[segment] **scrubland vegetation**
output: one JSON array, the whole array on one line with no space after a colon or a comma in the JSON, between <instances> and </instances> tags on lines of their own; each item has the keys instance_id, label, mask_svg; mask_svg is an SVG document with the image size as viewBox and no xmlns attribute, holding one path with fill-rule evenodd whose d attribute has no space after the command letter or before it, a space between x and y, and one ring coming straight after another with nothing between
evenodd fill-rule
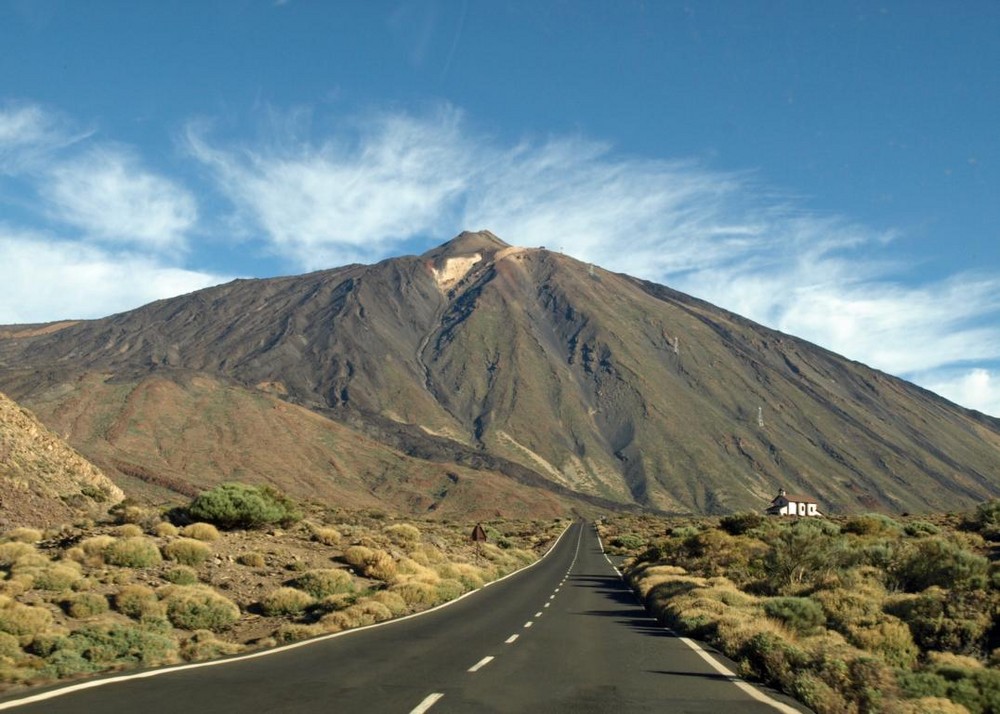
<instances>
[{"instance_id":1,"label":"scrubland vegetation","mask_svg":"<svg viewBox=\"0 0 1000 714\"><path fill-rule=\"evenodd\" d=\"M912 713L1000 713L1000 562L1000 501L992 501L965 515L895 519L874 513L837 519L770 518L751 513L681 523L641 517L611 519L600 527L609 550L631 555L625 576L657 616L676 631L712 644L738 664L742 674L788 693L822 714L865 712Z\"/></svg>"},{"instance_id":2,"label":"scrubland vegetation","mask_svg":"<svg viewBox=\"0 0 1000 714\"><path fill-rule=\"evenodd\" d=\"M380 512L348 512L293 503L274 491L228 483L169 513L133 505L116 506L106 522L73 524L45 531L19 527L0 535L0 688L5 690L116 669L203 660L371 624L438 605L535 560L565 525L555 521L489 523L491 541L478 548L468 540L473 523L399 522Z\"/></svg>"}]
</instances>

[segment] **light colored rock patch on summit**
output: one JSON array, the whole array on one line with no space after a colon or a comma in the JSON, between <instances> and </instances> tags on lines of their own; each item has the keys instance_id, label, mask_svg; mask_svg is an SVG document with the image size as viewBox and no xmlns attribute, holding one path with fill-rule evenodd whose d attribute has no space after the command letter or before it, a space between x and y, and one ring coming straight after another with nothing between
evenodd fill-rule
<instances>
[{"instance_id":1,"label":"light colored rock patch on summit","mask_svg":"<svg viewBox=\"0 0 1000 714\"><path fill-rule=\"evenodd\" d=\"M432 272L435 279L440 290L445 291L454 285L459 281L478 263L482 260L482 256L479 252L474 255L451 258L447 259L441 269L432 267Z\"/></svg>"}]
</instances>

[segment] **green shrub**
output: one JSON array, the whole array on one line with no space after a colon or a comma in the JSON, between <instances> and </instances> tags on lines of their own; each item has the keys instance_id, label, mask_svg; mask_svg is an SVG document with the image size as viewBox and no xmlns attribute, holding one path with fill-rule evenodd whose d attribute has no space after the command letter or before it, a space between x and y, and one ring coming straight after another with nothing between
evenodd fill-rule
<instances>
[{"instance_id":1,"label":"green shrub","mask_svg":"<svg viewBox=\"0 0 1000 714\"><path fill-rule=\"evenodd\" d=\"M609 542L609 545L615 548L630 551L635 551L641 548L645 545L645 540L640 536L633 534L622 534L612 538Z\"/></svg>"},{"instance_id":2,"label":"green shrub","mask_svg":"<svg viewBox=\"0 0 1000 714\"><path fill-rule=\"evenodd\" d=\"M202 541L191 538L181 538L170 542L163 546L163 555L169 560L188 566L197 566L204 562L212 553L211 547Z\"/></svg>"},{"instance_id":3,"label":"green shrub","mask_svg":"<svg viewBox=\"0 0 1000 714\"><path fill-rule=\"evenodd\" d=\"M992 499L979 505L974 513L967 519L966 526L978 532L985 538L992 540L1000 540L1000 499Z\"/></svg>"},{"instance_id":4,"label":"green shrub","mask_svg":"<svg viewBox=\"0 0 1000 714\"><path fill-rule=\"evenodd\" d=\"M931 586L937 586L949 588L980 588L985 586L988 567L988 559L965 550L960 546L950 541L939 538L927 538L916 542L911 547L907 556L903 558L893 574L901 587L908 592L919 592Z\"/></svg>"},{"instance_id":5,"label":"green shrub","mask_svg":"<svg viewBox=\"0 0 1000 714\"><path fill-rule=\"evenodd\" d=\"M755 528L759 527L765 521L765 516L757 512L751 511L746 511L722 517L718 526L731 535L736 536L742 535Z\"/></svg>"},{"instance_id":6,"label":"green shrub","mask_svg":"<svg viewBox=\"0 0 1000 714\"><path fill-rule=\"evenodd\" d=\"M904 530L907 536L916 537L930 535L936 535L940 533L940 528L932 523L920 520L916 520L905 523Z\"/></svg>"},{"instance_id":7,"label":"green shrub","mask_svg":"<svg viewBox=\"0 0 1000 714\"><path fill-rule=\"evenodd\" d=\"M97 593L85 592L81 592L73 595L63 600L60 604L64 611L71 617L79 619L91 617L107 612L109 608L107 598L103 595Z\"/></svg>"},{"instance_id":8,"label":"green shrub","mask_svg":"<svg viewBox=\"0 0 1000 714\"><path fill-rule=\"evenodd\" d=\"M864 536L888 534L897 534L901 532L901 525L891 518L882 514L870 513L849 517L842 527L843 532Z\"/></svg>"},{"instance_id":9,"label":"green shrub","mask_svg":"<svg viewBox=\"0 0 1000 714\"><path fill-rule=\"evenodd\" d=\"M260 602L261 609L266 616L279 616L298 615L316 602L313 596L304 591L288 587L280 587L264 596Z\"/></svg>"},{"instance_id":10,"label":"green shrub","mask_svg":"<svg viewBox=\"0 0 1000 714\"><path fill-rule=\"evenodd\" d=\"M353 579L350 573L343 569L319 569L307 571L293 580L293 585L298 589L306 592L316 598L321 598L340 593L351 593L354 589Z\"/></svg>"},{"instance_id":11,"label":"green shrub","mask_svg":"<svg viewBox=\"0 0 1000 714\"><path fill-rule=\"evenodd\" d=\"M160 551L155 542L148 538L142 537L132 537L114 541L103 550L103 557L106 563L120 567L141 568L154 566L163 561Z\"/></svg>"},{"instance_id":12,"label":"green shrub","mask_svg":"<svg viewBox=\"0 0 1000 714\"><path fill-rule=\"evenodd\" d=\"M963 654L978 655L983 653L986 647L986 636L992 624L991 607L987 594L981 591L959 592L932 588L917 596L892 603L885 608L904 621L910 629L914 640L923 651L934 650Z\"/></svg>"},{"instance_id":13,"label":"green shrub","mask_svg":"<svg viewBox=\"0 0 1000 714\"><path fill-rule=\"evenodd\" d=\"M782 621L789 628L803 635L813 634L822 629L826 622L826 617L822 607L818 602L806 597L778 597L767 600L763 603L764 611L768 616Z\"/></svg>"},{"instance_id":14,"label":"green shrub","mask_svg":"<svg viewBox=\"0 0 1000 714\"><path fill-rule=\"evenodd\" d=\"M214 524L225 529L258 527L273 524L289 524L302 518L291 501L273 489L266 487L256 487L238 483L225 483L196 497L188 508L188 513L194 518Z\"/></svg>"},{"instance_id":15,"label":"green shrub","mask_svg":"<svg viewBox=\"0 0 1000 714\"><path fill-rule=\"evenodd\" d=\"M57 640L54 651L45 658L49 666L65 669L68 663L80 664L76 656L94 666L89 670L115 665L157 665L174 661L178 645L169 637L137 626L109 625L90 625L75 631L68 636Z\"/></svg>"},{"instance_id":16,"label":"green shrub","mask_svg":"<svg viewBox=\"0 0 1000 714\"><path fill-rule=\"evenodd\" d=\"M163 601L166 606L167 617L174 626L184 629L220 631L228 628L240 618L240 611L237 605L222 595L208 588L199 586L167 586Z\"/></svg>"}]
</instances>

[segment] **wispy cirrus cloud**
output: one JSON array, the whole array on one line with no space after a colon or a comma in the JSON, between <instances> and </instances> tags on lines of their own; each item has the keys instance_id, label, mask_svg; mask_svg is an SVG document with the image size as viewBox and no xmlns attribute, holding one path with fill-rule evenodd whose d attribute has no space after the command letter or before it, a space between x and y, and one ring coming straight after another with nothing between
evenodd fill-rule
<instances>
[{"instance_id":1,"label":"wispy cirrus cloud","mask_svg":"<svg viewBox=\"0 0 1000 714\"><path fill-rule=\"evenodd\" d=\"M456 204L468 186L475 149L461 132L458 112L445 109L432 120L416 121L404 116L380 115L368 122L344 126L342 132L317 139L300 135L301 121L283 122L284 133L261 145L218 146L211 143L203 126L190 125L186 135L189 151L212 171L220 191L232 201L243 221L263 232L272 251L308 269L385 256L397 244L417 235L453 230Z\"/></svg>"},{"instance_id":2,"label":"wispy cirrus cloud","mask_svg":"<svg viewBox=\"0 0 1000 714\"><path fill-rule=\"evenodd\" d=\"M70 119L33 103L0 103L0 203L13 209L0 226L0 323L36 322L67 318L93 318L139 306L150 301L204 287L225 279L214 272L188 269L179 264L187 234L197 222L197 206L189 190L149 169L130 148L97 140L93 131L80 129Z\"/></svg>"},{"instance_id":3,"label":"wispy cirrus cloud","mask_svg":"<svg viewBox=\"0 0 1000 714\"><path fill-rule=\"evenodd\" d=\"M211 169L220 191L230 198L241 221L259 231L269 249L305 269L384 257L406 241L431 237L442 240L465 228L489 228L509 242L521 245L546 245L603 266L669 284L778 329L801 336L872 366L938 386L957 399L975 374L944 380L940 376L970 362L1000 361L1000 274L942 276L939 280L914 282L896 249L906 238L803 207L800 201L767 188L753 174L713 170L698 162L629 157L586 137L566 136L506 143L469 129L460 112L447 107L428 115L386 114L343 125L316 132L314 123L291 122L254 146L215 140L203 129L188 130L190 153ZM984 410L1000 415L1000 399L991 398Z\"/></svg>"},{"instance_id":4,"label":"wispy cirrus cloud","mask_svg":"<svg viewBox=\"0 0 1000 714\"><path fill-rule=\"evenodd\" d=\"M17 174L36 166L53 152L84 139L91 132L73 128L68 121L59 115L34 104L18 102L0 103L0 174Z\"/></svg>"},{"instance_id":5,"label":"wispy cirrus cloud","mask_svg":"<svg viewBox=\"0 0 1000 714\"><path fill-rule=\"evenodd\" d=\"M146 254L106 250L102 247L0 225L0 324L31 323L65 319L101 317L166 297L185 293L222 282L225 276L172 266Z\"/></svg>"},{"instance_id":6,"label":"wispy cirrus cloud","mask_svg":"<svg viewBox=\"0 0 1000 714\"><path fill-rule=\"evenodd\" d=\"M131 151L121 147L97 146L76 157L49 167L46 172L47 179L40 189L56 219L81 231L86 238L155 250L179 249L184 247L186 234L197 222L197 205L190 192L173 182L144 168Z\"/></svg>"}]
</instances>

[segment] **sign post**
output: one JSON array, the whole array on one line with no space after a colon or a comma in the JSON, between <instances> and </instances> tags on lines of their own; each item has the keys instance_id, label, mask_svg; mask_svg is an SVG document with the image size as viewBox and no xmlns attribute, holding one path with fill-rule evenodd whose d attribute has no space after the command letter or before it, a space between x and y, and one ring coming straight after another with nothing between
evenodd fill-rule
<instances>
[{"instance_id":1,"label":"sign post","mask_svg":"<svg viewBox=\"0 0 1000 714\"><path fill-rule=\"evenodd\" d=\"M476 544L476 552L477 564L479 563L482 557L482 543L487 541L487 535L481 524L476 524L469 539Z\"/></svg>"}]
</instances>

